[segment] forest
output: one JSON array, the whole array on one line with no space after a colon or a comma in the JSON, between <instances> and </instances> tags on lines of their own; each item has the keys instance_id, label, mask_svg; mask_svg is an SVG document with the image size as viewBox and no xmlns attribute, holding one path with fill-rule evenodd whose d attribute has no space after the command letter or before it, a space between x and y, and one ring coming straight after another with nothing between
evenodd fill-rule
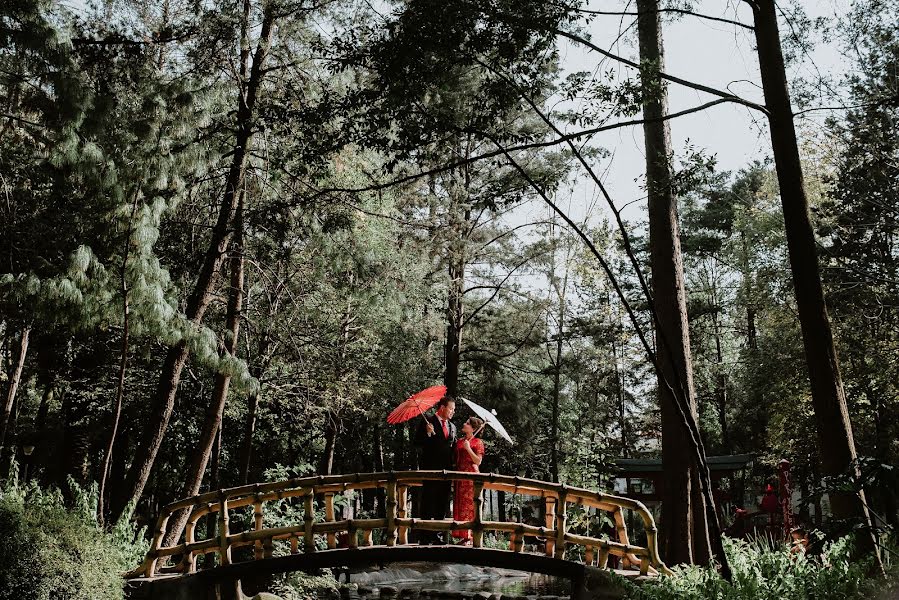
<instances>
[{"instance_id":1,"label":"forest","mask_svg":"<svg viewBox=\"0 0 899 600\"><path fill-rule=\"evenodd\" d=\"M0 4L0 538L0 598L123 598L123 573L142 563L159 510L173 501L224 488L309 476L417 470L416 420L391 426L386 415L414 392L441 383L456 400L460 433L468 399L493 408L515 443L485 430L482 471L628 495L622 464L661 464L651 510L659 529L659 552L674 574L630 591L632 598L890 598L899 542L899 8L897 0L623 0L587 2L580 0L6 0ZM789 524L764 515L754 535L736 535L746 514L762 512L768 485L778 493ZM384 496L363 492L343 499L348 518L384 515ZM824 557L791 558L790 524L812 534ZM709 457L745 457L739 471L721 478ZM498 494L500 515L522 515L511 494ZM312 578L282 597L302 597L302 585L333 585ZM722 63L723 79L702 62Z\"/></svg>"}]
</instances>

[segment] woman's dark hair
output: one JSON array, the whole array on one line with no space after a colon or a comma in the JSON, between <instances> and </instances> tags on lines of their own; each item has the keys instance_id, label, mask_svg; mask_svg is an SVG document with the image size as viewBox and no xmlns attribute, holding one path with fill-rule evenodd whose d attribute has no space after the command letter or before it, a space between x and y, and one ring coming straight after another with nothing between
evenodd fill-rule
<instances>
[{"instance_id":1,"label":"woman's dark hair","mask_svg":"<svg viewBox=\"0 0 899 600\"><path fill-rule=\"evenodd\" d=\"M484 424L483 420L477 417L472 416L467 421L472 427L476 433Z\"/></svg>"},{"instance_id":2,"label":"woman's dark hair","mask_svg":"<svg viewBox=\"0 0 899 600\"><path fill-rule=\"evenodd\" d=\"M442 397L439 401L437 405L438 409L442 407L447 405L450 401L451 402L455 403L455 398L448 394Z\"/></svg>"}]
</instances>

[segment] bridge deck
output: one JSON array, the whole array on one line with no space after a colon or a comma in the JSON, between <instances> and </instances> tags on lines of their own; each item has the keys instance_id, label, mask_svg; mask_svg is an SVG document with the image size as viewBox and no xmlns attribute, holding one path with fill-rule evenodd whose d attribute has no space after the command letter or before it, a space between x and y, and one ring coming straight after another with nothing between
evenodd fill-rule
<instances>
[{"instance_id":1,"label":"bridge deck","mask_svg":"<svg viewBox=\"0 0 899 600\"><path fill-rule=\"evenodd\" d=\"M131 580L128 596L131 600L173 598L195 599L213 597L227 587L228 582L265 581L267 577L280 573L299 571L314 573L326 568L347 567L351 568L396 563L431 563L464 564L543 574L569 579L572 583L572 600L603 597L618 585L609 572L630 579L644 578L638 570L616 570L600 569L582 563L536 554L493 549L456 546L407 546L371 546L350 551L341 549L285 555L258 561L245 561L198 571L191 575L165 574Z\"/></svg>"}]
</instances>

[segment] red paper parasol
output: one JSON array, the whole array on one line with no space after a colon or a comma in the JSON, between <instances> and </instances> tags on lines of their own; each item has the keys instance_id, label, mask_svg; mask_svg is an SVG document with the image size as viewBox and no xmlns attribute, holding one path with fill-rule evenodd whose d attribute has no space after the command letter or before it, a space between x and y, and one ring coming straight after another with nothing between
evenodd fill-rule
<instances>
[{"instance_id":1,"label":"red paper parasol","mask_svg":"<svg viewBox=\"0 0 899 600\"><path fill-rule=\"evenodd\" d=\"M419 415L423 415L424 411L428 410L438 403L441 398L446 395L446 387L442 385L436 385L423 390L411 396L391 412L386 421L391 424L398 424L409 420Z\"/></svg>"}]
</instances>

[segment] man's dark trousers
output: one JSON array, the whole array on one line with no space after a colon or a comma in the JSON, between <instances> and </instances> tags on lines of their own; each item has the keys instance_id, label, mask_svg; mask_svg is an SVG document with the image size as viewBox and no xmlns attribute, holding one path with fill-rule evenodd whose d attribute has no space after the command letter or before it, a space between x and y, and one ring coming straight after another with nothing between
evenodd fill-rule
<instances>
[{"instance_id":1,"label":"man's dark trousers","mask_svg":"<svg viewBox=\"0 0 899 600\"><path fill-rule=\"evenodd\" d=\"M434 435L428 436L424 420L420 420L414 441L421 449L420 469L425 470L452 470L454 466L454 450L456 439L456 427L447 420L447 430L445 434L440 420L435 414L426 418L434 428ZM449 508L452 485L450 481L425 481L422 486L421 519L446 519ZM420 531L418 536L421 543L442 543L444 536L440 532Z\"/></svg>"}]
</instances>

